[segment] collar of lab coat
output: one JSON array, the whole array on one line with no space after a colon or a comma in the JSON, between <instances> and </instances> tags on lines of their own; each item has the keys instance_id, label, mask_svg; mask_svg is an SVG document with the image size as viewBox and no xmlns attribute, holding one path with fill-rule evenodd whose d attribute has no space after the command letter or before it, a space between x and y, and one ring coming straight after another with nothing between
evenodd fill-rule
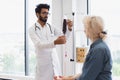
<instances>
[{"instance_id":1,"label":"collar of lab coat","mask_svg":"<svg viewBox=\"0 0 120 80\"><path fill-rule=\"evenodd\" d=\"M37 26L41 29L45 28L46 26L47 28L47 24L43 25L45 26L43 28L39 22L36 22L36 26Z\"/></svg>"}]
</instances>

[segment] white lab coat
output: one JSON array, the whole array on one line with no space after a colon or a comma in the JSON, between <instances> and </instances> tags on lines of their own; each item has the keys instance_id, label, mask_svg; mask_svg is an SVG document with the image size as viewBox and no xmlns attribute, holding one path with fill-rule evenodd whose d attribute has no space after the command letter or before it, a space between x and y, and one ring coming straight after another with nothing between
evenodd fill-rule
<instances>
[{"instance_id":1,"label":"white lab coat","mask_svg":"<svg viewBox=\"0 0 120 80\"><path fill-rule=\"evenodd\" d=\"M49 25L47 24L43 27L41 27L41 26L37 21L36 24L40 29L36 28L36 31L35 28L35 24L29 29L29 33L32 41L33 41L35 48L36 56L37 60L36 67L36 71L35 80L53 80L53 76L57 76L61 75L61 70L59 60L57 55L56 50L54 43L54 40L57 39L58 36L63 35L62 30L60 30L51 26L51 31ZM67 31L67 36L69 36L70 31ZM52 34L51 32L52 29Z\"/></svg>"}]
</instances>

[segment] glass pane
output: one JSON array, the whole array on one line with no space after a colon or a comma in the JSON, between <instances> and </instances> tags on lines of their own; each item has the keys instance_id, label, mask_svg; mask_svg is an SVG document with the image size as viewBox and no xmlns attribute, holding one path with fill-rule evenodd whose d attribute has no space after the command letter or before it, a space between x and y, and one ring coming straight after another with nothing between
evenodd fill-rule
<instances>
[{"instance_id":1,"label":"glass pane","mask_svg":"<svg viewBox=\"0 0 120 80\"><path fill-rule=\"evenodd\" d=\"M117 36L113 35L113 37L112 35L110 39L109 42L110 40L109 44L113 46L110 46L112 53L113 64L113 68L112 73L113 71L113 76L114 76L116 77L114 78L119 77L118 79L120 80L120 76L119 78L120 74L120 67L119 69L120 65L120 45L117 44L120 44L120 36ZM116 79L115 78L115 80L116 80Z\"/></svg>"},{"instance_id":2,"label":"glass pane","mask_svg":"<svg viewBox=\"0 0 120 80\"><path fill-rule=\"evenodd\" d=\"M98 1L94 0L91 0L90 7L90 11L91 13L89 14L94 15L102 16L102 18L103 18L105 23L105 27L106 29L105 30L109 31L110 34L119 34L120 36L119 27L120 23L119 25L120 17L120 12L119 1L117 0L96 0ZM110 4L107 4L108 3Z\"/></svg>"},{"instance_id":3,"label":"glass pane","mask_svg":"<svg viewBox=\"0 0 120 80\"><path fill-rule=\"evenodd\" d=\"M119 69L120 63L120 33L119 29L120 23L119 25L120 17L120 10L119 1L117 0L91 0L90 5L90 11L91 13L89 14L93 15L97 15L102 17L105 23L105 30L107 31L109 35L107 36L109 36L107 40L108 44L109 46L110 44L111 53L113 61L113 70L112 68L113 76L113 80L120 80L120 67Z\"/></svg>"},{"instance_id":4,"label":"glass pane","mask_svg":"<svg viewBox=\"0 0 120 80\"><path fill-rule=\"evenodd\" d=\"M0 11L1 9L0 18L0 22L1 20L0 26L1 24L0 29L0 74L15 74L24 75L24 0L4 0L0 1Z\"/></svg>"},{"instance_id":5,"label":"glass pane","mask_svg":"<svg viewBox=\"0 0 120 80\"><path fill-rule=\"evenodd\" d=\"M34 23L38 20L37 19L35 12L36 5L40 4L41 3L46 3L50 5L50 12L49 10L50 14L52 9L51 3L52 5L52 0L34 0L36 1L32 0L28 0L28 8L27 6L28 11L27 9L28 13L27 11L28 15L27 18L28 16L27 20L28 24L28 28L29 28L34 24L36 24ZM35 73L36 61L36 58L34 46L28 34L29 46L28 45L29 49L29 72L31 73L29 73L32 77ZM48 19L48 23L51 23L52 14L51 16L51 13Z\"/></svg>"}]
</instances>

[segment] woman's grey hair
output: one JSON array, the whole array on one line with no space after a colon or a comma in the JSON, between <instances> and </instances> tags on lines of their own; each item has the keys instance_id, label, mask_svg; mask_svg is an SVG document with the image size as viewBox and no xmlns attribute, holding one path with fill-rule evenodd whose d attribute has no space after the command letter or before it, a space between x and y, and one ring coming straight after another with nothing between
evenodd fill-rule
<instances>
[{"instance_id":1,"label":"woman's grey hair","mask_svg":"<svg viewBox=\"0 0 120 80\"><path fill-rule=\"evenodd\" d=\"M102 39L106 37L107 32L104 31L104 26L103 19L99 16L87 16L83 19L83 23L88 27L86 28L90 30L88 30L91 36L93 37L97 37L102 38Z\"/></svg>"}]
</instances>

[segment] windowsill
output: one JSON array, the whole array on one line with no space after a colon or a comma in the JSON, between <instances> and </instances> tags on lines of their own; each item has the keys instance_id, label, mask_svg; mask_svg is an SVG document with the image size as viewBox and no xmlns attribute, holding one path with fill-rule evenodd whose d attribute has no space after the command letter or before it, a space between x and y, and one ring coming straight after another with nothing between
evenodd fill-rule
<instances>
[{"instance_id":1,"label":"windowsill","mask_svg":"<svg viewBox=\"0 0 120 80\"><path fill-rule=\"evenodd\" d=\"M34 77L30 76L25 76L13 75L9 75L5 74L5 75L0 74L0 78L10 79L17 80L34 80Z\"/></svg>"}]
</instances>

